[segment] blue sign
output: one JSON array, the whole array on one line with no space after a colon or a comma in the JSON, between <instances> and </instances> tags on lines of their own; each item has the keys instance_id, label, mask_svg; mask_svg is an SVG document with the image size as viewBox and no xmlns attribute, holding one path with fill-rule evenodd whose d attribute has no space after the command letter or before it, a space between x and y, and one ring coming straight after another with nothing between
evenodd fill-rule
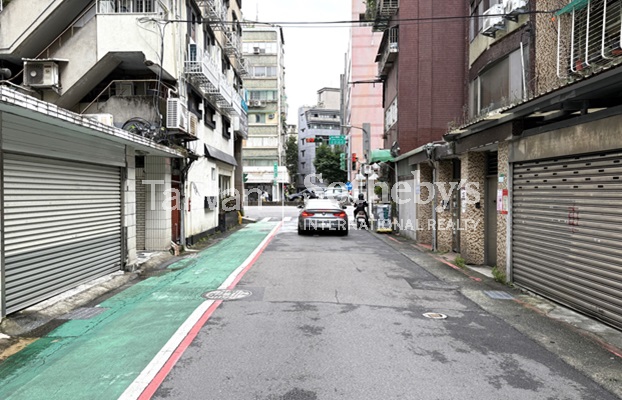
<instances>
[{"instance_id":1,"label":"blue sign","mask_svg":"<svg viewBox=\"0 0 622 400\"><path fill-rule=\"evenodd\" d=\"M352 183L350 182L346 182L346 188L348 191L352 190Z\"/></svg>"}]
</instances>

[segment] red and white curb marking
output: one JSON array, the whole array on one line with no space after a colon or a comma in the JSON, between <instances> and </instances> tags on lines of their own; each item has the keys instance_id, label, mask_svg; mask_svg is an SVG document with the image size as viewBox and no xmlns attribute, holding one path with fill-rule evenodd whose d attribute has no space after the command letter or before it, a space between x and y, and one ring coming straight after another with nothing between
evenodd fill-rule
<instances>
[{"instance_id":1,"label":"red and white curb marking","mask_svg":"<svg viewBox=\"0 0 622 400\"><path fill-rule=\"evenodd\" d=\"M197 307L193 313L189 316L152 360L119 398L121 400L150 399L207 321L222 302L222 300L207 300ZM282 226L283 222L277 225L239 267L234 270L218 289L233 289L243 276L252 266Z\"/></svg>"}]
</instances>

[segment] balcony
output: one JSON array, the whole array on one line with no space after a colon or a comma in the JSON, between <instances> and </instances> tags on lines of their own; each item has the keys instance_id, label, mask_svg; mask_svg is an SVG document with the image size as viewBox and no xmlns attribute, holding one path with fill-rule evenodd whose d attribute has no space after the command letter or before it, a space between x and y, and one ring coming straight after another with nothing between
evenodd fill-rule
<instances>
[{"instance_id":1,"label":"balcony","mask_svg":"<svg viewBox=\"0 0 622 400\"><path fill-rule=\"evenodd\" d=\"M217 93L220 87L220 76L219 68L216 61L210 53L204 51L194 44L190 44L189 47L188 57L184 63L184 72L186 76L206 94L213 94Z\"/></svg>"},{"instance_id":2,"label":"balcony","mask_svg":"<svg viewBox=\"0 0 622 400\"><path fill-rule=\"evenodd\" d=\"M198 1L198 5L202 8L204 15L210 22L210 26L215 30L226 31L226 26L224 22L227 20L227 9L223 5L221 0L202 0Z\"/></svg>"},{"instance_id":3,"label":"balcony","mask_svg":"<svg viewBox=\"0 0 622 400\"><path fill-rule=\"evenodd\" d=\"M396 15L399 9L399 0L377 0L368 2L368 7L373 7L375 4L375 10L373 10L374 19L373 28L374 31L385 31L388 27L390 19L395 15Z\"/></svg>"},{"instance_id":4,"label":"balcony","mask_svg":"<svg viewBox=\"0 0 622 400\"><path fill-rule=\"evenodd\" d=\"M379 53L376 58L376 62L378 62L378 75L382 77L386 76L390 70L399 52L398 37L399 32L398 27L393 27L386 31L385 30L382 40Z\"/></svg>"}]
</instances>

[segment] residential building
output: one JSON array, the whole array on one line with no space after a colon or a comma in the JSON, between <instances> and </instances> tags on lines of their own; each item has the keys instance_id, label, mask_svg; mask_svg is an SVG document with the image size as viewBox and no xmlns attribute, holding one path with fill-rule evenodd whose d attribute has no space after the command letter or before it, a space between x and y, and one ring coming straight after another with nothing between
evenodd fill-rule
<instances>
[{"instance_id":1,"label":"residential building","mask_svg":"<svg viewBox=\"0 0 622 400\"><path fill-rule=\"evenodd\" d=\"M369 149L384 149L384 114L382 104L382 83L378 76L378 66L374 60L383 36L382 32L376 31L367 25L351 27L349 45L345 58L345 71L342 77L342 92L343 96L342 113L343 134L348 136L350 143L349 151L358 161L351 170L347 181L353 182L360 171L360 166L366 161L363 149L363 124L367 124L371 127ZM365 19L366 6L364 0L352 0L352 20Z\"/></svg>"},{"instance_id":2,"label":"residential building","mask_svg":"<svg viewBox=\"0 0 622 400\"><path fill-rule=\"evenodd\" d=\"M247 178L245 188L253 198L264 191L270 193L273 199L280 198L283 184L289 184L290 179L284 164L284 147L287 131L287 104L285 92L284 38L281 27L251 25L243 29L243 53L249 64L249 75L244 82L248 92L249 118L249 135L244 145L243 166ZM274 171L275 164L277 169L276 179Z\"/></svg>"},{"instance_id":3,"label":"residential building","mask_svg":"<svg viewBox=\"0 0 622 400\"><path fill-rule=\"evenodd\" d=\"M415 237L439 251L457 250L469 264L488 265L515 285L568 306L618 328L622 328L622 272L619 267L619 256L622 252L619 199L620 195L620 164L622 160L622 98L619 94L622 88L622 53L620 42L622 1L616 0L481 1L470 1L471 16L465 62L469 87L463 118L453 123L441 143L437 139L396 158L396 167L400 176L419 171L417 184L424 200L428 192L422 184L436 184L429 218L434 221L434 230Z\"/></svg>"},{"instance_id":4,"label":"residential building","mask_svg":"<svg viewBox=\"0 0 622 400\"><path fill-rule=\"evenodd\" d=\"M224 229L224 217L219 202L223 191L241 186L241 152L247 128L246 106L242 96L242 77L246 68L241 52L241 2L209 0L184 2L145 0L50 1L4 0L0 18L0 66L6 79L0 99L0 129L3 161L0 168L6 178L2 185L2 244L3 273L0 277L2 316L99 276L135 265L140 250L167 250L173 246L191 244L218 229Z\"/></svg>"},{"instance_id":5,"label":"residential building","mask_svg":"<svg viewBox=\"0 0 622 400\"><path fill-rule=\"evenodd\" d=\"M330 136L339 136L341 133L341 119L340 115L341 93L339 89L335 88L323 88L318 91L318 104L312 107L306 106L299 108L298 131L298 149L299 153L298 164L298 178L296 181L296 187L302 190L305 186L305 178L316 173L314 163L316 152L316 147L322 143L327 144ZM309 177L311 183L320 183L316 177Z\"/></svg>"},{"instance_id":6,"label":"residential building","mask_svg":"<svg viewBox=\"0 0 622 400\"><path fill-rule=\"evenodd\" d=\"M431 164L417 162L404 155L426 154L422 146L441 140L450 125L456 125L461 119L466 96L465 73L465 57L467 45L463 39L467 33L468 21L464 16L468 14L468 3L460 0L439 1L423 0L404 1L396 0L376 0L367 4L366 18L373 20L373 29L383 33L375 59L383 89L384 125L384 147L403 160L387 171L383 175L392 182L396 181L405 186L401 195L404 201L397 208L399 218L404 221L410 221L412 229L403 230L403 234L424 243L432 244L436 238L435 231L427 222L436 214L431 202L415 205L414 198L421 196L424 200L433 195L421 182L432 182L434 171Z\"/></svg>"}]
</instances>

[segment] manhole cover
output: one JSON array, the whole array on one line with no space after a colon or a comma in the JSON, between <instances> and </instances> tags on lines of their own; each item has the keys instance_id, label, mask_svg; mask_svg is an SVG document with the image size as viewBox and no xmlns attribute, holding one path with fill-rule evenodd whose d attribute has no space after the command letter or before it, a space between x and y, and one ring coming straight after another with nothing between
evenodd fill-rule
<instances>
[{"instance_id":1,"label":"manhole cover","mask_svg":"<svg viewBox=\"0 0 622 400\"><path fill-rule=\"evenodd\" d=\"M506 292L502 291L484 291L485 294L489 297L493 299L502 299L511 300L515 298L510 294Z\"/></svg>"},{"instance_id":2,"label":"manhole cover","mask_svg":"<svg viewBox=\"0 0 622 400\"><path fill-rule=\"evenodd\" d=\"M430 312L432 313L424 313L423 316L427 317L425 318L436 319L446 319L447 317L447 315L439 313L434 313Z\"/></svg>"},{"instance_id":3,"label":"manhole cover","mask_svg":"<svg viewBox=\"0 0 622 400\"><path fill-rule=\"evenodd\" d=\"M253 293L249 290L237 289L232 290L217 290L208 292L202 295L205 298L211 300L232 300L241 299L249 296Z\"/></svg>"},{"instance_id":4,"label":"manhole cover","mask_svg":"<svg viewBox=\"0 0 622 400\"><path fill-rule=\"evenodd\" d=\"M109 308L95 307L82 307L74 310L58 318L58 319L69 320L84 320L89 319L100 314Z\"/></svg>"}]
</instances>

